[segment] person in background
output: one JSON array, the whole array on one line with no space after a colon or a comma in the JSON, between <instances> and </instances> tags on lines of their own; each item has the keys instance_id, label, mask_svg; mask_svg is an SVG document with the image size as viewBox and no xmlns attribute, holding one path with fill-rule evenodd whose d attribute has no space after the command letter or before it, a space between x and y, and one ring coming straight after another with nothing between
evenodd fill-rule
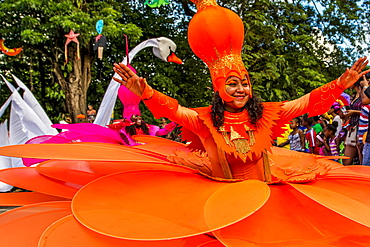
<instances>
[{"instance_id":1,"label":"person in background","mask_svg":"<svg viewBox=\"0 0 370 247\"><path fill-rule=\"evenodd\" d=\"M339 114L340 114L341 110L341 106L339 102L334 102L330 109L329 108L328 114L329 114L334 117L333 118L332 123L337 122L337 126L338 126L335 134L336 136L340 136L339 135L342 129L342 125L343 123L341 118Z\"/></svg>"},{"instance_id":2,"label":"person in background","mask_svg":"<svg viewBox=\"0 0 370 247\"><path fill-rule=\"evenodd\" d=\"M344 116L351 118L349 120L349 125L347 128L347 132L345 142L345 146L344 155L350 158L343 160L343 165L353 165L351 164L358 165L362 163L359 159L359 155L360 151L357 145L358 141L357 134L362 103L361 94L362 88L360 83L364 78L360 78L357 82L350 87L352 89L356 91L350 105L350 108Z\"/></svg>"},{"instance_id":3,"label":"person in background","mask_svg":"<svg viewBox=\"0 0 370 247\"><path fill-rule=\"evenodd\" d=\"M168 119L163 117L161 118L160 119L160 124L158 125L160 128L161 129L167 128L165 127L168 125L167 120ZM171 134L172 132L169 133L165 135L163 135L159 136L165 138L170 139L172 140L173 138L176 139L176 135L175 133L173 137Z\"/></svg>"},{"instance_id":4,"label":"person in background","mask_svg":"<svg viewBox=\"0 0 370 247\"><path fill-rule=\"evenodd\" d=\"M340 137L339 139L338 136L335 135L336 131L336 126L331 124L328 124L324 129L324 139L323 139L326 152L328 154L331 156L338 156L339 154ZM340 161L337 159L333 160L336 161Z\"/></svg>"},{"instance_id":5,"label":"person in background","mask_svg":"<svg viewBox=\"0 0 370 247\"><path fill-rule=\"evenodd\" d=\"M319 155L325 156L329 156L328 152L326 150L324 142L324 137L325 137L323 132L319 132L321 133L317 134L316 139L316 144L319 151Z\"/></svg>"},{"instance_id":6,"label":"person in background","mask_svg":"<svg viewBox=\"0 0 370 247\"><path fill-rule=\"evenodd\" d=\"M96 112L96 111L92 105L88 105L87 116L87 121L90 123L92 123L95 119L97 113Z\"/></svg>"},{"instance_id":7,"label":"person in background","mask_svg":"<svg viewBox=\"0 0 370 247\"><path fill-rule=\"evenodd\" d=\"M314 132L319 133L323 131L322 125L321 125L319 121L320 121L320 116L314 116L313 119L313 123L312 128L316 131Z\"/></svg>"},{"instance_id":8,"label":"person in background","mask_svg":"<svg viewBox=\"0 0 370 247\"><path fill-rule=\"evenodd\" d=\"M369 123L369 119L370 105L368 104L362 104L359 121L358 130L358 141L357 146L360 151L360 155L359 156L362 164L363 156L362 157L364 143L363 139L364 135L367 131ZM363 89L364 85L365 84L366 84L368 79L365 74L362 79L360 83L361 89ZM362 96L361 94L361 98L362 100ZM370 77L370 73L369 76L367 77Z\"/></svg>"},{"instance_id":9,"label":"person in background","mask_svg":"<svg viewBox=\"0 0 370 247\"><path fill-rule=\"evenodd\" d=\"M307 115L304 115L302 125L306 128L305 132L306 148L307 152L310 153L319 154L319 151L317 146L316 145L316 135L317 135L315 131L312 127L313 121L313 119L308 117Z\"/></svg>"},{"instance_id":10,"label":"person in background","mask_svg":"<svg viewBox=\"0 0 370 247\"><path fill-rule=\"evenodd\" d=\"M304 132L305 132L306 128L306 127L303 126L303 115L298 117L300 123L301 124L297 127Z\"/></svg>"},{"instance_id":11,"label":"person in background","mask_svg":"<svg viewBox=\"0 0 370 247\"><path fill-rule=\"evenodd\" d=\"M131 118L131 120L133 124L125 127L126 131L130 136L135 135L149 135L149 128L147 123L143 120L141 116L137 115L133 115Z\"/></svg>"},{"instance_id":12,"label":"person in background","mask_svg":"<svg viewBox=\"0 0 370 247\"><path fill-rule=\"evenodd\" d=\"M165 127L167 124L167 119L163 117L161 119L160 117L160 122L159 126L161 129Z\"/></svg>"},{"instance_id":13,"label":"person in background","mask_svg":"<svg viewBox=\"0 0 370 247\"><path fill-rule=\"evenodd\" d=\"M130 121L124 118L120 123L116 124L108 125L109 128L117 131L120 135L125 144L132 146L139 145L132 137L134 135L142 135L161 136L165 136L171 132L177 125L176 123L172 122L167 124L164 128L160 129L159 126L149 124L144 121L140 115L135 114L131 116Z\"/></svg>"},{"instance_id":14,"label":"person in background","mask_svg":"<svg viewBox=\"0 0 370 247\"><path fill-rule=\"evenodd\" d=\"M370 78L369 73L365 75L367 76L363 76L361 84L362 86L361 99L362 97L362 104L366 105L370 104L370 95L369 80ZM367 129L367 133L364 143L362 154L363 156L362 165L370 166L370 137L369 133L368 135L370 126L368 123Z\"/></svg>"},{"instance_id":15,"label":"person in background","mask_svg":"<svg viewBox=\"0 0 370 247\"><path fill-rule=\"evenodd\" d=\"M333 118L333 117L329 112L329 111L321 115L321 121L324 125L325 127L328 124L332 124Z\"/></svg>"},{"instance_id":16,"label":"person in background","mask_svg":"<svg viewBox=\"0 0 370 247\"><path fill-rule=\"evenodd\" d=\"M304 149L305 143L303 131L298 128L300 125L300 119L298 118L294 118L291 122L290 127L292 130L292 131L289 135L289 140L279 145L278 146L278 147L282 147L288 144L290 144L290 150L304 152Z\"/></svg>"},{"instance_id":17,"label":"person in background","mask_svg":"<svg viewBox=\"0 0 370 247\"><path fill-rule=\"evenodd\" d=\"M368 104L363 104L361 108L360 116L359 120L358 131L358 141L357 146L360 152L359 155L360 161L364 160L363 159L362 154L363 153L364 141L363 139L366 132L367 132L369 123L369 119L370 105Z\"/></svg>"},{"instance_id":18,"label":"person in background","mask_svg":"<svg viewBox=\"0 0 370 247\"><path fill-rule=\"evenodd\" d=\"M346 107L343 107L341 112L339 114L342 120L342 129L341 133L342 141L344 142L348 131L347 129L349 125L349 121L350 119L346 114L349 109L349 106L344 106Z\"/></svg>"}]
</instances>

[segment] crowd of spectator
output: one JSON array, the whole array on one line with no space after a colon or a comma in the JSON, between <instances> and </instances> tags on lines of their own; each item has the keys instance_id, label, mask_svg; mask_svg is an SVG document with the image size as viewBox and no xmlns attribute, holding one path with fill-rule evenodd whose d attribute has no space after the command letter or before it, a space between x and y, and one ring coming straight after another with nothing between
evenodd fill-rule
<instances>
[{"instance_id":1,"label":"crowd of spectator","mask_svg":"<svg viewBox=\"0 0 370 247\"><path fill-rule=\"evenodd\" d=\"M353 92L352 97L343 97L337 100L324 115L309 117L306 115L293 119L287 127L284 137L276 139L276 146L283 147L297 151L310 153L327 156L333 156L333 160L341 163L344 165L370 165L370 135L367 135L369 128L370 96L369 79L370 81L370 72L355 83L351 88ZM340 158L340 156L346 156L346 158Z\"/></svg>"}]
</instances>

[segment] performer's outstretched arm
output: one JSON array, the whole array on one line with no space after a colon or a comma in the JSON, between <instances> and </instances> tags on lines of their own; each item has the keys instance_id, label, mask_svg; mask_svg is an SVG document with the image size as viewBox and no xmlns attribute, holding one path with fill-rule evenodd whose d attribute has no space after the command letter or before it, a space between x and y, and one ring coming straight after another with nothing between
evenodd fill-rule
<instances>
[{"instance_id":1,"label":"performer's outstretched arm","mask_svg":"<svg viewBox=\"0 0 370 247\"><path fill-rule=\"evenodd\" d=\"M114 77L113 79L119 83L125 86L133 93L140 97L153 114L155 118L165 117L183 126L187 126L188 129L193 131L197 134L197 128L199 127L196 120L197 112L191 109L182 106L178 104L177 100L155 90L148 84L144 78L138 76L133 72L128 67L121 63L119 64L114 64L114 70L121 78L121 79Z\"/></svg>"},{"instance_id":2,"label":"performer's outstretched arm","mask_svg":"<svg viewBox=\"0 0 370 247\"><path fill-rule=\"evenodd\" d=\"M284 111L281 113L281 117L280 121L285 122L290 120L295 117L302 115L309 112L309 116L316 116L325 113L330 107L335 100L339 98L340 94L346 89L353 85L357 80L370 71L369 70L362 72L368 63L365 57L361 57L363 58L358 59L351 68L346 70L344 74L337 79L314 90L310 93L305 95L298 99L283 103L283 107Z\"/></svg>"}]
</instances>

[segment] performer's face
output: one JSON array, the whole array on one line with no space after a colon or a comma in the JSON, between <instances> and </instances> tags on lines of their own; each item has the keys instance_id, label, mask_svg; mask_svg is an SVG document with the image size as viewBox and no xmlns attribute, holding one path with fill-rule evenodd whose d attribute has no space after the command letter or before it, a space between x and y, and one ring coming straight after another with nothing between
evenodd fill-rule
<instances>
[{"instance_id":1,"label":"performer's face","mask_svg":"<svg viewBox=\"0 0 370 247\"><path fill-rule=\"evenodd\" d=\"M290 128L292 129L296 129L299 125L297 121L295 120L297 119L293 119L290 123Z\"/></svg>"},{"instance_id":2,"label":"performer's face","mask_svg":"<svg viewBox=\"0 0 370 247\"><path fill-rule=\"evenodd\" d=\"M235 98L234 99L234 100L230 102L225 102L224 106L227 111L232 112L239 112L243 110L243 108L248 101L250 96L250 84L246 76L242 79L239 78L235 76L230 76L232 77L227 78L225 85L226 89L226 93Z\"/></svg>"},{"instance_id":3,"label":"performer's face","mask_svg":"<svg viewBox=\"0 0 370 247\"><path fill-rule=\"evenodd\" d=\"M138 116L134 118L133 121L135 124L135 125L140 126L142 123L142 118L139 116Z\"/></svg>"}]
</instances>

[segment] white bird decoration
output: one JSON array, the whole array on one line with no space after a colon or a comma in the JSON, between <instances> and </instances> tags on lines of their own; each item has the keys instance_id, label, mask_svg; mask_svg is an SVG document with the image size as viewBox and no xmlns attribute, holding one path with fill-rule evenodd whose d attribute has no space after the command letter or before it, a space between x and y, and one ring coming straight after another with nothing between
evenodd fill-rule
<instances>
[{"instance_id":1,"label":"white bird decoration","mask_svg":"<svg viewBox=\"0 0 370 247\"><path fill-rule=\"evenodd\" d=\"M171 40L167 38L163 37L158 37L160 38L155 38L144 41L131 50L128 55L129 61L132 61L138 52L145 48L149 47L153 47L153 54L162 60L166 62L172 62L182 64L182 61L174 53L177 47L175 43ZM120 84L112 79L109 85L98 110L96 118L94 124L105 126L109 124L110 120L114 107L117 97L118 91ZM127 57L124 57L122 63L127 64ZM114 77L118 78L119 77L115 72Z\"/></svg>"}]
</instances>

